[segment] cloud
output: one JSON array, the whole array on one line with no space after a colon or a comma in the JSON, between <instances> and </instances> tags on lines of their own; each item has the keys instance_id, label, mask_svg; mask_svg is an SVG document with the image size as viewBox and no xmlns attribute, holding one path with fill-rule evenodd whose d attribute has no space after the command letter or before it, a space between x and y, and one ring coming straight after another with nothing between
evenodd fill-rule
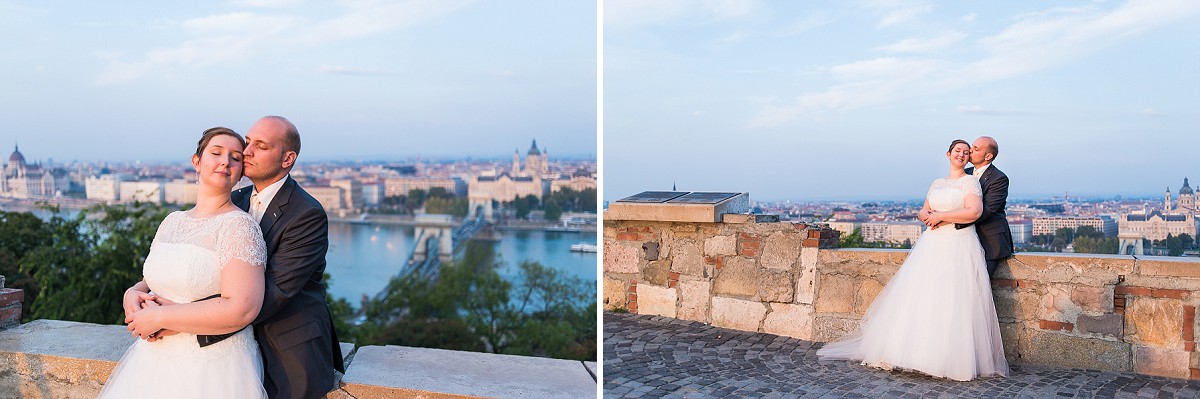
<instances>
[{"instance_id":1,"label":"cloud","mask_svg":"<svg viewBox=\"0 0 1200 399\"><path fill-rule=\"evenodd\" d=\"M877 28L886 28L902 24L929 12L933 9L932 5L922 0L915 1L897 0L876 0L865 3L866 8L876 10L883 12L883 16L877 24Z\"/></svg>"},{"instance_id":2,"label":"cloud","mask_svg":"<svg viewBox=\"0 0 1200 399\"><path fill-rule=\"evenodd\" d=\"M925 53L943 49L958 43L966 37L966 34L958 31L951 31L938 36L930 37L910 38L904 39L899 42L889 45L877 47L875 50L896 53Z\"/></svg>"},{"instance_id":3,"label":"cloud","mask_svg":"<svg viewBox=\"0 0 1200 399\"><path fill-rule=\"evenodd\" d=\"M1143 109L1134 111L1134 113L1139 115L1151 117L1156 117L1164 115L1152 108L1147 107Z\"/></svg>"},{"instance_id":4,"label":"cloud","mask_svg":"<svg viewBox=\"0 0 1200 399\"><path fill-rule=\"evenodd\" d=\"M977 18L977 14L973 13L970 13L960 18L960 22L961 21L965 23L974 23Z\"/></svg>"},{"instance_id":5,"label":"cloud","mask_svg":"<svg viewBox=\"0 0 1200 399\"><path fill-rule=\"evenodd\" d=\"M828 68L827 72L837 79L837 83L825 90L800 94L789 103L782 104L774 103L762 105L759 112L748 121L748 128L759 128L777 126L803 116L816 116L829 112L882 104L909 98L948 92L979 84L1027 74L1075 61L1150 29L1167 25L1200 12L1200 2L1185 0L1142 1L1131 0L1110 10L1098 9L1098 5L1070 8L1054 8L1038 12L1019 15L1013 23L994 35L982 38L975 43L984 55L976 60L952 61L887 57L848 63ZM916 49L931 42L901 42L878 49ZM968 107L959 107L958 112L977 114L993 114L1007 111Z\"/></svg>"},{"instance_id":6,"label":"cloud","mask_svg":"<svg viewBox=\"0 0 1200 399\"><path fill-rule=\"evenodd\" d=\"M300 2L297 0L233 0L228 2L229 5L244 7L269 8L281 8L296 5Z\"/></svg>"},{"instance_id":7,"label":"cloud","mask_svg":"<svg viewBox=\"0 0 1200 399\"><path fill-rule=\"evenodd\" d=\"M804 17L804 18L796 21L779 30L775 36L784 37L795 36L835 22L836 18L833 17L826 12L818 11Z\"/></svg>"},{"instance_id":8,"label":"cloud","mask_svg":"<svg viewBox=\"0 0 1200 399\"><path fill-rule=\"evenodd\" d=\"M737 29L736 31L713 42L713 45L720 47L726 47L735 45L748 39L754 36L754 34L748 31L741 29Z\"/></svg>"},{"instance_id":9,"label":"cloud","mask_svg":"<svg viewBox=\"0 0 1200 399\"><path fill-rule=\"evenodd\" d=\"M126 83L150 75L168 73L179 68L202 68L220 63L249 60L267 50L305 48L380 33L418 24L455 11L470 4L471 0L412 0L395 3L365 0L339 2L344 11L329 18L315 20L287 14L264 14L244 11L193 18L159 27L169 29L182 29L188 38L175 46L151 50L137 60L110 59L108 66L96 77L97 84L110 85ZM234 2L241 5L256 4L264 6L281 3L269 1ZM338 73L336 69L322 72Z\"/></svg>"},{"instance_id":10,"label":"cloud","mask_svg":"<svg viewBox=\"0 0 1200 399\"><path fill-rule=\"evenodd\" d=\"M964 114L977 115L994 116L1009 115L1028 114L1031 112L1018 110L1002 109L998 109L986 108L979 105L973 105L971 106L960 106L955 109L955 112Z\"/></svg>"},{"instance_id":11,"label":"cloud","mask_svg":"<svg viewBox=\"0 0 1200 399\"><path fill-rule=\"evenodd\" d=\"M767 4L761 0L702 0L698 2L691 0L609 0L604 3L604 19L605 27L618 27L631 28L643 26L657 25L683 18L698 22L724 21L749 18L764 14Z\"/></svg>"},{"instance_id":12,"label":"cloud","mask_svg":"<svg viewBox=\"0 0 1200 399\"><path fill-rule=\"evenodd\" d=\"M359 76L381 76L390 75L390 73L381 69L369 68L357 68L338 65L323 65L317 69L322 73L346 75Z\"/></svg>"}]
</instances>

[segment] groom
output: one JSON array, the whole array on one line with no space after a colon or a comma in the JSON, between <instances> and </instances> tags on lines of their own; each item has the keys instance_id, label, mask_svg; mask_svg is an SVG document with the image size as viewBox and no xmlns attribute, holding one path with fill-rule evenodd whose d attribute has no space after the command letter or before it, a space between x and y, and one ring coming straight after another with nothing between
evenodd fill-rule
<instances>
[{"instance_id":1,"label":"groom","mask_svg":"<svg viewBox=\"0 0 1200 399\"><path fill-rule=\"evenodd\" d=\"M998 154L998 143L991 137L981 136L971 146L970 161L973 166L966 169L966 173L973 175L979 182L982 189L983 210L979 218L973 223L985 252L986 266L990 277L1001 261L1013 255L1013 246L1011 234L1005 210L1009 187L1009 178L992 163ZM973 224L956 224L956 228L960 229L969 227Z\"/></svg>"},{"instance_id":2,"label":"groom","mask_svg":"<svg viewBox=\"0 0 1200 399\"><path fill-rule=\"evenodd\" d=\"M322 398L334 388L334 369L344 372L342 356L326 300L326 289L322 281L328 248L328 222L323 207L289 176L300 150L300 138L296 127L287 119L277 116L266 116L257 121L246 134L247 146L244 151L244 174L254 185L232 192L231 201L259 221L267 244L266 291L262 309L253 324L263 355L266 390L270 398ZM202 342L210 337L200 336Z\"/></svg>"}]
</instances>

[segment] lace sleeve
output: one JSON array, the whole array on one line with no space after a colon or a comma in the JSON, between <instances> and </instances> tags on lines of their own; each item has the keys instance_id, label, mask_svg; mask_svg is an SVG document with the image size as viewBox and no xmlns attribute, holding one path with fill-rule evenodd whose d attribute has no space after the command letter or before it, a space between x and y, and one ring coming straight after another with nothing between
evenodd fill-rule
<instances>
[{"instance_id":1,"label":"lace sleeve","mask_svg":"<svg viewBox=\"0 0 1200 399\"><path fill-rule=\"evenodd\" d=\"M977 196L982 196L982 190L980 184L978 180L974 178L963 178L964 183L961 186L962 191L966 194L973 194Z\"/></svg>"},{"instance_id":2,"label":"lace sleeve","mask_svg":"<svg viewBox=\"0 0 1200 399\"><path fill-rule=\"evenodd\" d=\"M219 263L223 265L232 259L239 259L260 267L265 267L266 259L265 243L259 226L247 213L230 218L229 222L223 224L218 235L216 250Z\"/></svg>"}]
</instances>

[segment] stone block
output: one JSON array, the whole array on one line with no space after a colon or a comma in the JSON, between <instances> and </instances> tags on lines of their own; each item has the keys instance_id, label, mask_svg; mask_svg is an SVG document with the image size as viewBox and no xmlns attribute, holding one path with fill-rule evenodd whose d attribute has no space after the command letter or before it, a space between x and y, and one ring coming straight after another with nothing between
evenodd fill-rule
<instances>
[{"instance_id":1,"label":"stone block","mask_svg":"<svg viewBox=\"0 0 1200 399\"><path fill-rule=\"evenodd\" d=\"M744 298L754 298L758 292L758 269L754 259L739 256L725 257L725 262L721 269L717 271L713 286L713 293L717 295L730 296Z\"/></svg>"},{"instance_id":2,"label":"stone block","mask_svg":"<svg viewBox=\"0 0 1200 399\"><path fill-rule=\"evenodd\" d=\"M1024 320L1021 316L1021 311L1018 300L1018 293L1014 290L1003 289L992 291L994 303L1000 323L1011 323Z\"/></svg>"},{"instance_id":3,"label":"stone block","mask_svg":"<svg viewBox=\"0 0 1200 399\"><path fill-rule=\"evenodd\" d=\"M1068 323L1073 323L1081 310L1071 299L1069 291L1070 287L1058 284L1048 286L1039 303L1038 318L1042 320L1047 320Z\"/></svg>"},{"instance_id":4,"label":"stone block","mask_svg":"<svg viewBox=\"0 0 1200 399\"><path fill-rule=\"evenodd\" d=\"M705 265L700 244L691 239L676 239L670 247L671 266L670 270L685 275L703 278L707 277L705 274Z\"/></svg>"},{"instance_id":5,"label":"stone block","mask_svg":"<svg viewBox=\"0 0 1200 399\"><path fill-rule=\"evenodd\" d=\"M1089 333L1109 335L1115 337L1122 337L1124 322L1124 316L1119 314L1108 314L1100 316L1080 315L1077 322L1079 332L1085 334Z\"/></svg>"},{"instance_id":6,"label":"stone block","mask_svg":"<svg viewBox=\"0 0 1200 399\"><path fill-rule=\"evenodd\" d=\"M803 238L801 234L789 232L775 232L766 237L764 251L759 262L764 268L786 270L792 270L799 258L801 246L801 242Z\"/></svg>"},{"instance_id":7,"label":"stone block","mask_svg":"<svg viewBox=\"0 0 1200 399\"><path fill-rule=\"evenodd\" d=\"M635 247L607 240L604 243L603 263L605 272L624 273L639 273L639 262L641 258L640 254L641 250L640 247Z\"/></svg>"},{"instance_id":8,"label":"stone block","mask_svg":"<svg viewBox=\"0 0 1200 399\"><path fill-rule=\"evenodd\" d=\"M1024 328L1022 323L1009 323L1001 322L999 325L1006 359L1011 363L1022 358L1019 355L1020 349L1020 341L1024 334Z\"/></svg>"},{"instance_id":9,"label":"stone block","mask_svg":"<svg viewBox=\"0 0 1200 399\"><path fill-rule=\"evenodd\" d=\"M643 281L656 285L662 286L666 286L668 280L672 262L669 260L658 260L654 261L646 262L644 267L642 267L642 277Z\"/></svg>"},{"instance_id":10,"label":"stone block","mask_svg":"<svg viewBox=\"0 0 1200 399\"><path fill-rule=\"evenodd\" d=\"M818 248L802 248L800 258L800 271L797 278L796 289L796 303L813 304L815 300L815 294L817 289L816 280L816 267L820 257Z\"/></svg>"},{"instance_id":11,"label":"stone block","mask_svg":"<svg viewBox=\"0 0 1200 399\"><path fill-rule=\"evenodd\" d=\"M863 316L866 311L885 285L874 279L868 278L861 281L858 288L853 311L856 315Z\"/></svg>"},{"instance_id":12,"label":"stone block","mask_svg":"<svg viewBox=\"0 0 1200 399\"><path fill-rule=\"evenodd\" d=\"M624 281L605 277L603 281L604 303L604 309L627 308L627 288Z\"/></svg>"},{"instance_id":13,"label":"stone block","mask_svg":"<svg viewBox=\"0 0 1200 399\"><path fill-rule=\"evenodd\" d=\"M0 397L61 398L95 398L122 355L136 339L131 337L125 326L84 323L54 320L36 320L16 327L0 331L0 387Z\"/></svg>"},{"instance_id":14,"label":"stone block","mask_svg":"<svg viewBox=\"0 0 1200 399\"><path fill-rule=\"evenodd\" d=\"M759 287L758 298L764 302L777 302L790 303L794 301L794 285L793 273L790 271L780 271L765 269L759 271Z\"/></svg>"},{"instance_id":15,"label":"stone block","mask_svg":"<svg viewBox=\"0 0 1200 399\"><path fill-rule=\"evenodd\" d=\"M707 281L681 281L678 286L679 301L678 318L682 319L708 323L708 320L712 283Z\"/></svg>"},{"instance_id":16,"label":"stone block","mask_svg":"<svg viewBox=\"0 0 1200 399\"><path fill-rule=\"evenodd\" d=\"M1189 378L1190 353L1185 351L1134 345L1133 349L1134 355L1134 371L1140 374L1152 375L1183 379Z\"/></svg>"},{"instance_id":17,"label":"stone block","mask_svg":"<svg viewBox=\"0 0 1200 399\"><path fill-rule=\"evenodd\" d=\"M1072 288L1071 293L1071 300L1080 308L1085 312L1096 314L1109 313L1113 312L1113 288L1110 286L1103 286L1097 287L1080 285Z\"/></svg>"},{"instance_id":18,"label":"stone block","mask_svg":"<svg viewBox=\"0 0 1200 399\"><path fill-rule=\"evenodd\" d=\"M858 328L860 320L855 318L840 316L816 316L813 326L814 328L812 340L818 342L829 342L840 338L853 331Z\"/></svg>"},{"instance_id":19,"label":"stone block","mask_svg":"<svg viewBox=\"0 0 1200 399\"><path fill-rule=\"evenodd\" d=\"M1173 299L1162 299L1142 297L1135 297L1127 302L1125 317L1125 336L1132 343L1161 348L1182 348L1183 314L1182 301Z\"/></svg>"},{"instance_id":20,"label":"stone block","mask_svg":"<svg viewBox=\"0 0 1200 399\"><path fill-rule=\"evenodd\" d=\"M582 363L577 361L525 356L505 355L395 346L367 346L360 348L342 380L342 389L352 397L363 398L397 398L401 397L424 398L499 397L511 397L515 392L527 398L590 397L595 395L596 383Z\"/></svg>"},{"instance_id":21,"label":"stone block","mask_svg":"<svg viewBox=\"0 0 1200 399\"><path fill-rule=\"evenodd\" d=\"M1132 276L1136 261L1127 256L1087 254L1031 253L1026 252L1014 256L1007 262L1014 279L1035 280L1046 283L1066 283L1099 286L1116 284L1120 275Z\"/></svg>"},{"instance_id":22,"label":"stone block","mask_svg":"<svg viewBox=\"0 0 1200 399\"><path fill-rule=\"evenodd\" d=\"M677 293L675 289L646 284L639 284L637 288L638 308L638 314L656 315L675 318L677 314L676 303L677 305Z\"/></svg>"},{"instance_id":23,"label":"stone block","mask_svg":"<svg viewBox=\"0 0 1200 399\"><path fill-rule=\"evenodd\" d=\"M806 340L812 340L813 333L812 328L813 322L812 305L795 304L771 303L769 306L771 311L767 314L763 324L763 332Z\"/></svg>"},{"instance_id":24,"label":"stone block","mask_svg":"<svg viewBox=\"0 0 1200 399\"><path fill-rule=\"evenodd\" d=\"M730 235L724 235L706 238L704 242L704 256L728 256L736 254L736 236Z\"/></svg>"},{"instance_id":25,"label":"stone block","mask_svg":"<svg viewBox=\"0 0 1200 399\"><path fill-rule=\"evenodd\" d=\"M712 300L712 326L748 331L758 331L767 311L766 306L761 302L714 296Z\"/></svg>"},{"instance_id":26,"label":"stone block","mask_svg":"<svg viewBox=\"0 0 1200 399\"><path fill-rule=\"evenodd\" d=\"M1137 262L1140 274L1154 276L1194 278L1200 278L1200 262L1195 258L1162 258L1160 259L1139 259Z\"/></svg>"},{"instance_id":27,"label":"stone block","mask_svg":"<svg viewBox=\"0 0 1200 399\"><path fill-rule=\"evenodd\" d=\"M821 274L820 279L819 288L815 305L816 312L821 313L845 313L850 312L853 308L853 304L855 293L853 277L837 274Z\"/></svg>"},{"instance_id":28,"label":"stone block","mask_svg":"<svg viewBox=\"0 0 1200 399\"><path fill-rule=\"evenodd\" d=\"M1045 366L1068 368L1079 368L1114 371L1131 371L1132 365L1130 345L1126 343L1095 338L1086 338L1034 329L1025 329L1026 338L1020 350L1020 361Z\"/></svg>"}]
</instances>

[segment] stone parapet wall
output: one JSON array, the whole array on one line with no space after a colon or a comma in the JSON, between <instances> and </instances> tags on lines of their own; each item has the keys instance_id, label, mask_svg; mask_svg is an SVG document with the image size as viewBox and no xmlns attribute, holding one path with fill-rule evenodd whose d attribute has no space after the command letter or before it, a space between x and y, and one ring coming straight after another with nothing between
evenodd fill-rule
<instances>
[{"instance_id":1,"label":"stone parapet wall","mask_svg":"<svg viewBox=\"0 0 1200 399\"><path fill-rule=\"evenodd\" d=\"M597 366L592 362L393 346L364 346L355 350L352 344L341 343L348 367L338 386L325 397L331 399L364 398L468 398L491 397L555 398L595 397ZM38 320L0 331L0 398L93 398L97 396L122 355L134 340L124 326L49 320Z\"/></svg>"},{"instance_id":2,"label":"stone parapet wall","mask_svg":"<svg viewBox=\"0 0 1200 399\"><path fill-rule=\"evenodd\" d=\"M679 223L627 220L606 220L604 227L604 305L607 310L619 309L701 322L721 327L769 333L822 342L833 340L856 328L867 308L907 257L907 250L833 249L837 234L824 227L787 223L756 223L751 219L731 223L727 216L725 223ZM1020 253L1000 265L991 284L1009 362L1061 367L1124 371L1179 378L1200 379L1200 355L1196 351L1196 307L1200 299L1200 259L1072 254Z\"/></svg>"}]
</instances>

